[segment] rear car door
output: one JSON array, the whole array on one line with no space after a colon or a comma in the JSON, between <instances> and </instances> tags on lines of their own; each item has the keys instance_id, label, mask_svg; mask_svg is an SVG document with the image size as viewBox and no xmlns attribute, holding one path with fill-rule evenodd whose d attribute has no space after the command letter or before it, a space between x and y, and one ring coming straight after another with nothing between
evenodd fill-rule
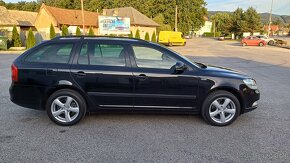
<instances>
[{"instance_id":1,"label":"rear car door","mask_svg":"<svg viewBox=\"0 0 290 163\"><path fill-rule=\"evenodd\" d=\"M197 104L197 100L198 84L199 79L192 75L193 71L190 67L182 72L176 73L172 70L172 66L174 66L177 61L182 61L170 52L163 49L155 45L149 46L135 45L131 46L130 56L132 63L132 68L134 79L134 97L134 109L180 109L195 109Z\"/></svg>"},{"instance_id":2,"label":"rear car door","mask_svg":"<svg viewBox=\"0 0 290 163\"><path fill-rule=\"evenodd\" d=\"M133 107L133 99L132 95L133 91L133 84L132 73L129 60L127 53L127 46L121 43L115 42L102 41L97 39L84 39L83 43L80 46L79 51L79 55L75 58L74 63L71 67L71 72L74 79L80 88L87 93L89 97L98 107L103 108L127 108Z\"/></svg>"}]
</instances>

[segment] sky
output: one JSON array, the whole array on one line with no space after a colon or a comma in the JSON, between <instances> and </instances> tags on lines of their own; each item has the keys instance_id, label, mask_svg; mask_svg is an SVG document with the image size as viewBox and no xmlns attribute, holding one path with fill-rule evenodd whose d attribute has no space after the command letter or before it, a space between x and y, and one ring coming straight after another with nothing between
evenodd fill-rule
<instances>
[{"instance_id":1,"label":"sky","mask_svg":"<svg viewBox=\"0 0 290 163\"><path fill-rule=\"evenodd\" d=\"M245 10L250 6L254 7L257 11L261 13L264 12L270 12L271 0L204 0L208 3L207 4L208 11L233 11L237 8L239 7L245 9ZM274 1L273 6L273 13L275 14L286 15L290 15L290 0L272 0ZM4 2L9 2L28 1L34 1L32 0L4 0Z\"/></svg>"},{"instance_id":2,"label":"sky","mask_svg":"<svg viewBox=\"0 0 290 163\"><path fill-rule=\"evenodd\" d=\"M271 2L272 0L204 0L208 3L207 4L208 11L233 11L239 7L244 9L245 10L249 7L251 6L255 8L259 13L270 12L271 4ZM290 0L273 0L273 11L274 14L286 15L290 15Z\"/></svg>"}]
</instances>

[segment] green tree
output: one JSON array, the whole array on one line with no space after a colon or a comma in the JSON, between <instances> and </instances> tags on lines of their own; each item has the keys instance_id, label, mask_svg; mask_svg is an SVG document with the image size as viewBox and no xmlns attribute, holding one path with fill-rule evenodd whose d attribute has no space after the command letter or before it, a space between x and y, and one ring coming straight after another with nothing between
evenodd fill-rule
<instances>
[{"instance_id":1,"label":"green tree","mask_svg":"<svg viewBox=\"0 0 290 163\"><path fill-rule=\"evenodd\" d=\"M244 20L246 25L245 24L244 32L251 32L252 35L255 32L261 31L260 30L262 26L261 22L261 18L259 14L257 12L253 7L249 7L244 13L243 16Z\"/></svg>"},{"instance_id":2,"label":"green tree","mask_svg":"<svg viewBox=\"0 0 290 163\"><path fill-rule=\"evenodd\" d=\"M152 35L151 41L156 43L157 42L156 37L156 35L155 30Z\"/></svg>"},{"instance_id":3,"label":"green tree","mask_svg":"<svg viewBox=\"0 0 290 163\"><path fill-rule=\"evenodd\" d=\"M246 27L246 23L244 19L243 9L242 8L238 8L233 12L232 19L232 24L230 28L230 31L236 35L236 36L240 36L241 37L243 33L244 32Z\"/></svg>"},{"instance_id":4,"label":"green tree","mask_svg":"<svg viewBox=\"0 0 290 163\"><path fill-rule=\"evenodd\" d=\"M223 34L227 34L227 35L231 33L232 20L232 16L228 13L219 13L221 12L217 13L216 14L211 16L211 18L210 18L213 23L215 23L216 32L221 32Z\"/></svg>"},{"instance_id":5,"label":"green tree","mask_svg":"<svg viewBox=\"0 0 290 163\"><path fill-rule=\"evenodd\" d=\"M129 32L131 33L127 36L130 38L134 38L132 31Z\"/></svg>"},{"instance_id":6,"label":"green tree","mask_svg":"<svg viewBox=\"0 0 290 163\"><path fill-rule=\"evenodd\" d=\"M32 48L34 45L35 47L36 41L36 40L33 32L31 28L30 27L28 34L26 46L27 49Z\"/></svg>"},{"instance_id":7,"label":"green tree","mask_svg":"<svg viewBox=\"0 0 290 163\"><path fill-rule=\"evenodd\" d=\"M159 33L161 31L171 31L172 29L170 25L169 24L165 24L165 19L163 15L164 14L158 14L157 16L152 19L161 26L157 27L157 33Z\"/></svg>"},{"instance_id":8,"label":"green tree","mask_svg":"<svg viewBox=\"0 0 290 163\"><path fill-rule=\"evenodd\" d=\"M51 23L50 30L50 39L56 38L54 37L56 36L54 27Z\"/></svg>"},{"instance_id":9,"label":"green tree","mask_svg":"<svg viewBox=\"0 0 290 163\"><path fill-rule=\"evenodd\" d=\"M94 32L92 26L91 28L90 26L88 35L90 36L94 36Z\"/></svg>"},{"instance_id":10,"label":"green tree","mask_svg":"<svg viewBox=\"0 0 290 163\"><path fill-rule=\"evenodd\" d=\"M146 41L150 41L150 37L148 32L146 32L145 35L145 39Z\"/></svg>"},{"instance_id":11,"label":"green tree","mask_svg":"<svg viewBox=\"0 0 290 163\"><path fill-rule=\"evenodd\" d=\"M140 39L140 32L138 28L135 35L135 39L136 38Z\"/></svg>"},{"instance_id":12,"label":"green tree","mask_svg":"<svg viewBox=\"0 0 290 163\"><path fill-rule=\"evenodd\" d=\"M22 45L20 38L20 36L15 25L13 26L12 35L12 46L17 47L21 47Z\"/></svg>"},{"instance_id":13,"label":"green tree","mask_svg":"<svg viewBox=\"0 0 290 163\"><path fill-rule=\"evenodd\" d=\"M63 25L62 28L62 36L68 36L69 34L68 27L65 25Z\"/></svg>"},{"instance_id":14,"label":"green tree","mask_svg":"<svg viewBox=\"0 0 290 163\"><path fill-rule=\"evenodd\" d=\"M76 36L81 36L82 34L79 27L77 27L76 30Z\"/></svg>"}]
</instances>

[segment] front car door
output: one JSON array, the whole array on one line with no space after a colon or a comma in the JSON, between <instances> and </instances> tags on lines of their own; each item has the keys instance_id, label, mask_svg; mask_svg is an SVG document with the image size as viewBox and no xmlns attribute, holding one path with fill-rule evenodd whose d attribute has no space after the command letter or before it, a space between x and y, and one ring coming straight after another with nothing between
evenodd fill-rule
<instances>
[{"instance_id":1,"label":"front car door","mask_svg":"<svg viewBox=\"0 0 290 163\"><path fill-rule=\"evenodd\" d=\"M197 102L198 82L198 78L192 75L194 70L188 66L188 69L178 73L174 72L172 68L176 63L178 61L184 61L172 52L156 45L147 46L137 45L131 45L130 57L132 64L132 68L134 79L134 109L142 109L146 108L155 109L195 109Z\"/></svg>"},{"instance_id":2,"label":"front car door","mask_svg":"<svg viewBox=\"0 0 290 163\"><path fill-rule=\"evenodd\" d=\"M127 49L126 45L120 43L103 41L96 39L85 39L81 45L78 56L75 60L71 68L71 72L74 79L78 84L81 89L85 91L88 95L91 100L100 108L128 108L133 107L133 99L132 95L133 91L133 85L132 72L130 66L130 62L127 53Z\"/></svg>"}]
</instances>

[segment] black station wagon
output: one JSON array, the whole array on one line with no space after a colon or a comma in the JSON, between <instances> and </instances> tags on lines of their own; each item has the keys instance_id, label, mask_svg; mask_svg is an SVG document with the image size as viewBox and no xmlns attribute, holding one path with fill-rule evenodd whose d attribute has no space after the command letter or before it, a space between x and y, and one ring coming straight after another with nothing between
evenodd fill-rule
<instances>
[{"instance_id":1,"label":"black station wagon","mask_svg":"<svg viewBox=\"0 0 290 163\"><path fill-rule=\"evenodd\" d=\"M59 37L42 43L23 53L12 63L12 83L10 89L10 98L14 103L27 108L46 110L50 119L60 125L72 125L77 123L89 112L96 112L104 110L156 111L190 114L194 113L199 114L211 125L222 126L229 125L241 114L257 108L260 94L255 80L240 72L225 68L207 65L191 61L171 50L158 44L137 39L110 37Z\"/></svg>"}]
</instances>

